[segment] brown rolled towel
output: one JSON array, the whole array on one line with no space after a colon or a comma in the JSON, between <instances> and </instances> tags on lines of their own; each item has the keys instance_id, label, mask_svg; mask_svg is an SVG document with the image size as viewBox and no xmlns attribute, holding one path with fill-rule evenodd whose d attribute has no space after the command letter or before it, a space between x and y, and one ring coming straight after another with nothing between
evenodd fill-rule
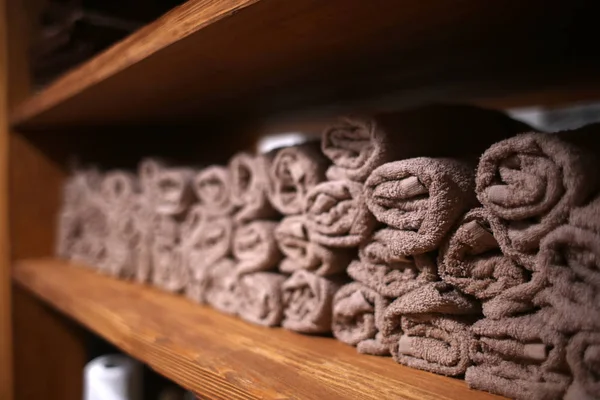
<instances>
[{"instance_id":1,"label":"brown rolled towel","mask_svg":"<svg viewBox=\"0 0 600 400\"><path fill-rule=\"evenodd\" d=\"M153 158L144 158L138 165L138 169L137 173L142 191L147 198L147 202L151 203L155 201L157 193L157 180L162 170L166 169L165 164L160 160Z\"/></svg>"},{"instance_id":2,"label":"brown rolled towel","mask_svg":"<svg viewBox=\"0 0 600 400\"><path fill-rule=\"evenodd\" d=\"M165 168L159 170L155 180L154 189L148 193L152 196L155 196L154 200L150 203L154 205L156 213L163 215L176 216L184 215L195 199L192 189L192 182L194 175L194 170L186 168Z\"/></svg>"},{"instance_id":3,"label":"brown rolled towel","mask_svg":"<svg viewBox=\"0 0 600 400\"><path fill-rule=\"evenodd\" d=\"M182 244L182 258L187 261L186 270L194 271L212 267L213 264L227 257L231 254L233 231L233 224L230 217L221 217L209 218L204 215L205 208L202 206L195 206L191 214L182 228L187 233Z\"/></svg>"},{"instance_id":4,"label":"brown rolled towel","mask_svg":"<svg viewBox=\"0 0 600 400\"><path fill-rule=\"evenodd\" d=\"M179 292L185 288L188 278L188 273L187 269L183 263L182 256L180 229L180 223L172 217L167 215L160 215L157 220L154 232L154 239L152 245L153 275L153 283L157 286L165 290L173 292Z\"/></svg>"},{"instance_id":5,"label":"brown rolled towel","mask_svg":"<svg viewBox=\"0 0 600 400\"><path fill-rule=\"evenodd\" d=\"M390 301L380 294L358 282L352 282L340 288L334 297L333 306L333 318L332 327L333 335L340 341L357 347L358 352L375 355L389 355L389 349L387 345L381 342L382 337L379 332L382 324L384 312Z\"/></svg>"},{"instance_id":6,"label":"brown rolled towel","mask_svg":"<svg viewBox=\"0 0 600 400\"><path fill-rule=\"evenodd\" d=\"M306 223L311 241L327 246L344 248L355 247L364 242L374 229L377 221L366 207L362 184L348 180L323 182L312 188L307 194L305 207Z\"/></svg>"},{"instance_id":7,"label":"brown rolled towel","mask_svg":"<svg viewBox=\"0 0 600 400\"><path fill-rule=\"evenodd\" d=\"M306 195L310 189L325 180L325 172L328 162L314 143L306 143L301 145L285 148L277 153L269 169L269 199L276 210L285 215L294 215L302 213Z\"/></svg>"},{"instance_id":8,"label":"brown rolled towel","mask_svg":"<svg viewBox=\"0 0 600 400\"><path fill-rule=\"evenodd\" d=\"M206 250L203 246L204 242L202 236L206 227L207 219L205 211L203 206L197 204L190 209L185 219L181 225L181 244L182 262L186 270L188 270L188 279L185 290L186 296L192 300L199 303L204 303L205 301L209 280L208 272L211 266L206 261Z\"/></svg>"},{"instance_id":9,"label":"brown rolled towel","mask_svg":"<svg viewBox=\"0 0 600 400\"><path fill-rule=\"evenodd\" d=\"M365 183L366 204L378 221L386 224L390 227L379 232L385 239L394 255L402 256L425 253L435 249L462 214L474 206L477 202L474 191L474 178L472 167L467 163L452 159L415 158L385 164L374 170Z\"/></svg>"},{"instance_id":10,"label":"brown rolled towel","mask_svg":"<svg viewBox=\"0 0 600 400\"><path fill-rule=\"evenodd\" d=\"M236 271L235 263L232 259L224 258L212 265L209 271L209 280L206 292L206 302L214 308L222 312L229 314L237 314L239 303L239 297L237 293L237 289L239 281Z\"/></svg>"},{"instance_id":11,"label":"brown rolled towel","mask_svg":"<svg viewBox=\"0 0 600 400\"><path fill-rule=\"evenodd\" d=\"M558 226L566 222L571 209L584 204L598 190L600 179L600 162L597 156L599 125L592 125L580 130L556 134L528 133L504 140L491 146L482 156L477 169L476 188L478 198L482 204L498 217L492 227L493 231L505 254L516 258L528 268L534 268L534 257L538 250L541 239Z\"/></svg>"},{"instance_id":12,"label":"brown rolled towel","mask_svg":"<svg viewBox=\"0 0 600 400\"><path fill-rule=\"evenodd\" d=\"M375 168L389 161L423 156L440 157L458 156L479 156L491 143L529 129L526 125L512 120L500 112L461 105L432 105L394 113L387 113L371 116L344 117L324 131L321 144L323 153L334 163L327 171L327 177L331 180L348 179L363 182Z\"/></svg>"},{"instance_id":13,"label":"brown rolled towel","mask_svg":"<svg viewBox=\"0 0 600 400\"><path fill-rule=\"evenodd\" d=\"M238 262L236 268L239 274L244 274L262 271L267 271L275 268L281 259L282 255L276 242L274 233L277 226L277 222L271 221L254 221L236 228L233 238L233 253Z\"/></svg>"},{"instance_id":14,"label":"brown rolled towel","mask_svg":"<svg viewBox=\"0 0 600 400\"><path fill-rule=\"evenodd\" d=\"M258 272L249 274L240 277L237 289L239 300L238 314L242 319L255 324L267 326L276 326L280 325L283 318L283 301L281 287L286 277L278 273L264 272Z\"/></svg>"},{"instance_id":15,"label":"brown rolled towel","mask_svg":"<svg viewBox=\"0 0 600 400\"><path fill-rule=\"evenodd\" d=\"M382 228L375 231L359 248L359 257L362 262L370 264L389 264L410 262L412 256L406 255L396 254L393 250L394 230L387 228Z\"/></svg>"},{"instance_id":16,"label":"brown rolled towel","mask_svg":"<svg viewBox=\"0 0 600 400\"><path fill-rule=\"evenodd\" d=\"M275 230L275 236L278 246L285 257L281 262L279 266L280 271L291 274L298 270L304 269L312 272L320 276L328 276L336 274L345 270L351 258L351 254L344 249L333 249L316 243L309 240L306 225L306 215L299 215L297 216L289 216L282 219Z\"/></svg>"},{"instance_id":17,"label":"brown rolled towel","mask_svg":"<svg viewBox=\"0 0 600 400\"><path fill-rule=\"evenodd\" d=\"M582 331L573 336L569 341L566 352L567 361L573 376L573 381L566 392L564 400L588 400L597 399L600 392L600 332Z\"/></svg>"},{"instance_id":18,"label":"brown rolled towel","mask_svg":"<svg viewBox=\"0 0 600 400\"><path fill-rule=\"evenodd\" d=\"M200 203L204 205L207 213L211 215L220 216L231 215L235 207L231 194L232 187L230 174L227 168L220 166L211 166L201 170L194 178L193 188Z\"/></svg>"},{"instance_id":19,"label":"brown rolled towel","mask_svg":"<svg viewBox=\"0 0 600 400\"><path fill-rule=\"evenodd\" d=\"M282 288L284 307L284 319L281 325L287 329L304 333L327 333L331 332L332 313L333 297L341 285L339 281L318 276L306 270L297 271L283 283Z\"/></svg>"},{"instance_id":20,"label":"brown rolled towel","mask_svg":"<svg viewBox=\"0 0 600 400\"><path fill-rule=\"evenodd\" d=\"M471 334L469 330L469 324L480 311L479 305L444 282L435 282L418 288L399 298L388 306L384 315L382 329L383 339L388 345L393 358L400 364L448 376L462 375L470 364L469 353Z\"/></svg>"},{"instance_id":21,"label":"brown rolled towel","mask_svg":"<svg viewBox=\"0 0 600 400\"><path fill-rule=\"evenodd\" d=\"M267 192L269 185L268 171L272 157L265 155L252 155L245 153L239 153L230 160L229 166L231 181L231 193L232 201L239 207L234 216L234 220L238 223L245 223L254 220L269 219L277 216L277 212L270 203Z\"/></svg>"},{"instance_id":22,"label":"brown rolled towel","mask_svg":"<svg viewBox=\"0 0 600 400\"><path fill-rule=\"evenodd\" d=\"M366 262L355 260L348 267L347 272L352 278L384 296L393 299L401 296L430 282L438 280L436 264L429 254L415 256L413 260L388 264L373 264Z\"/></svg>"},{"instance_id":23,"label":"brown rolled towel","mask_svg":"<svg viewBox=\"0 0 600 400\"><path fill-rule=\"evenodd\" d=\"M547 308L534 313L517 317L494 320L486 318L477 322L472 326L473 340L471 347L471 359L475 365L469 368L465 378L470 387L491 391L495 393L520 399L532 398L541 399L561 399L569 383L570 379L565 358L566 337L544 323L553 311Z\"/></svg>"},{"instance_id":24,"label":"brown rolled towel","mask_svg":"<svg viewBox=\"0 0 600 400\"><path fill-rule=\"evenodd\" d=\"M146 196L143 194L138 196L134 204L132 212L134 236L132 242L132 250L134 254L135 276L135 280L141 283L149 283L152 279L153 267L152 252L154 237L154 229L158 216L152 211L153 209Z\"/></svg>"}]
</instances>

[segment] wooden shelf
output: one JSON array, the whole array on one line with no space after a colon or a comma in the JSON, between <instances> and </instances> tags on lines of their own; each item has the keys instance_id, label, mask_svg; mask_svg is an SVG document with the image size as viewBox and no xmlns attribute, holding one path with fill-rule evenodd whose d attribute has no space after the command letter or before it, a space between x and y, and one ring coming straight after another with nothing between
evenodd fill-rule
<instances>
[{"instance_id":1,"label":"wooden shelf","mask_svg":"<svg viewBox=\"0 0 600 400\"><path fill-rule=\"evenodd\" d=\"M598 61L592 47L578 44L593 30L591 2L549 2L542 0L487 2L468 0L425 2L417 0L327 0L193 0L187 2L64 76L14 109L10 118L13 126L23 130L127 124L180 123L223 117L253 117L327 107L335 111L361 108L412 104L425 101L465 101L482 98L490 105L497 96L523 106L532 100L553 102L576 99L584 89L587 98L600 97L596 82ZM559 99L547 99L553 92Z\"/></svg>"},{"instance_id":2,"label":"wooden shelf","mask_svg":"<svg viewBox=\"0 0 600 400\"><path fill-rule=\"evenodd\" d=\"M182 386L210 398L239 399L257 398L354 399L502 399L500 397L468 389L464 381L440 376L404 367L395 363L391 359L357 354L355 349L330 338L304 336L280 329L258 327L191 302L182 297L162 292L152 288L103 276L83 267L52 259L18 261L13 270L13 278L17 283L58 309Z\"/></svg>"}]
</instances>

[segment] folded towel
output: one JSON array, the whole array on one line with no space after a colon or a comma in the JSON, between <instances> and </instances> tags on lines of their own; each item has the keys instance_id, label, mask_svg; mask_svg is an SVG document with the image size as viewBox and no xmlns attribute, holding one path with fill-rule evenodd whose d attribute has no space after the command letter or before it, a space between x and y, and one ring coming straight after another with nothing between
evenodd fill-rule
<instances>
[{"instance_id":1,"label":"folded towel","mask_svg":"<svg viewBox=\"0 0 600 400\"><path fill-rule=\"evenodd\" d=\"M389 349L387 345L381 342L382 337L379 333L382 323L384 312L390 301L381 295L358 282L352 282L341 287L334 296L333 307L333 318L332 327L333 335L340 341L357 347L358 351L362 353L377 355L389 355Z\"/></svg>"},{"instance_id":2,"label":"folded towel","mask_svg":"<svg viewBox=\"0 0 600 400\"><path fill-rule=\"evenodd\" d=\"M239 274L244 274L262 271L267 271L276 268L282 256L276 241L274 232L277 226L277 221L254 221L236 228L233 238L233 253L238 262L236 268Z\"/></svg>"},{"instance_id":3,"label":"folded towel","mask_svg":"<svg viewBox=\"0 0 600 400\"><path fill-rule=\"evenodd\" d=\"M241 276L236 290L239 298L238 314L242 319L255 324L267 326L279 326L283 317L283 303L281 287L286 277L280 274L267 272L257 272Z\"/></svg>"},{"instance_id":4,"label":"folded towel","mask_svg":"<svg viewBox=\"0 0 600 400\"><path fill-rule=\"evenodd\" d=\"M230 215L234 210L235 206L231 195L232 187L230 174L227 168L220 166L211 166L201 170L194 178L193 186L196 196L201 204L205 207L207 213L211 215L220 216Z\"/></svg>"},{"instance_id":5,"label":"folded towel","mask_svg":"<svg viewBox=\"0 0 600 400\"><path fill-rule=\"evenodd\" d=\"M173 292L178 292L184 289L187 283L188 277L188 272L183 263L182 258L180 242L180 222L168 215L162 215L157 218L157 223L155 228L152 252L153 268L153 281L155 285L165 290Z\"/></svg>"},{"instance_id":6,"label":"folded towel","mask_svg":"<svg viewBox=\"0 0 600 400\"><path fill-rule=\"evenodd\" d=\"M534 268L534 257L538 250L541 239L551 231L567 221L570 209L584 204L598 190L600 179L600 161L593 149L599 147L595 142L600 125L593 125L576 131L554 134L528 133L504 140L492 146L482 155L477 170L477 195L481 203L498 217L498 223L491 226L504 253L519 260L525 267Z\"/></svg>"},{"instance_id":7,"label":"folded towel","mask_svg":"<svg viewBox=\"0 0 600 400\"><path fill-rule=\"evenodd\" d=\"M109 211L113 212L117 211L125 212L132 206L134 201L136 201L136 196L141 192L139 180L134 174L124 171L112 171L105 175L101 185L101 194L109 207Z\"/></svg>"},{"instance_id":8,"label":"folded towel","mask_svg":"<svg viewBox=\"0 0 600 400\"><path fill-rule=\"evenodd\" d=\"M397 298L409 292L430 282L438 280L436 265L432 257L426 254L415 256L413 260L388 264L371 264L366 262L354 260L349 266L347 270L348 274L355 280L363 284L373 290L388 298Z\"/></svg>"},{"instance_id":9,"label":"folded towel","mask_svg":"<svg viewBox=\"0 0 600 400\"><path fill-rule=\"evenodd\" d=\"M336 274L345 270L351 258L351 254L346 249L333 249L316 243L309 240L306 225L306 215L299 215L297 216L289 216L282 219L275 230L275 237L278 245L285 258L281 262L279 266L280 271L291 274L298 270L303 269L310 271L320 276L327 276Z\"/></svg>"},{"instance_id":10,"label":"folded towel","mask_svg":"<svg viewBox=\"0 0 600 400\"><path fill-rule=\"evenodd\" d=\"M363 243L359 247L359 257L362 262L370 264L389 264L410 262L412 256L397 254L393 251L393 240L395 240L395 234L393 229L386 228L382 228L377 230Z\"/></svg>"},{"instance_id":11,"label":"folded towel","mask_svg":"<svg viewBox=\"0 0 600 400\"><path fill-rule=\"evenodd\" d=\"M152 279L153 267L152 252L154 237L154 228L156 224L157 216L154 211L145 194L138 196L133 206L132 212L134 234L131 245L132 247L135 269L135 280L141 283L149 283Z\"/></svg>"},{"instance_id":12,"label":"folded towel","mask_svg":"<svg viewBox=\"0 0 600 400\"><path fill-rule=\"evenodd\" d=\"M185 214L195 199L192 189L192 182L194 175L194 170L185 168L165 168L159 170L155 182L154 189L150 190L150 195L155 195L155 199L150 203L154 205L156 213L163 215L180 215Z\"/></svg>"},{"instance_id":13,"label":"folded towel","mask_svg":"<svg viewBox=\"0 0 600 400\"><path fill-rule=\"evenodd\" d=\"M502 113L464 105L433 105L395 113L382 114L371 117L344 117L323 132L322 143L322 151L334 163L327 171L327 177L331 180L347 179L363 182L375 168L389 161L423 156L442 157L462 155L472 155L477 157L492 143L514 134L528 130L526 125L512 120Z\"/></svg>"},{"instance_id":14,"label":"folded towel","mask_svg":"<svg viewBox=\"0 0 600 400\"><path fill-rule=\"evenodd\" d=\"M582 331L570 338L566 353L567 361L573 376L573 382L566 392L564 400L588 400L597 399L600 392L600 332Z\"/></svg>"},{"instance_id":15,"label":"folded towel","mask_svg":"<svg viewBox=\"0 0 600 400\"><path fill-rule=\"evenodd\" d=\"M229 166L231 181L231 194L233 203L239 207L234 216L234 220L238 223L245 223L253 220L268 219L275 217L278 213L269 202L267 193L268 189L268 171L272 158L266 155L260 155L256 156L245 153L239 153L230 160Z\"/></svg>"},{"instance_id":16,"label":"folded towel","mask_svg":"<svg viewBox=\"0 0 600 400\"><path fill-rule=\"evenodd\" d=\"M362 184L346 180L334 181L324 182L312 188L307 194L305 207L306 223L311 241L330 247L355 247L367 239L375 227L376 220L366 207Z\"/></svg>"},{"instance_id":17,"label":"folded towel","mask_svg":"<svg viewBox=\"0 0 600 400\"><path fill-rule=\"evenodd\" d=\"M512 397L525 399L529 396L536 398L561 398L570 381L565 358L566 337L545 323L552 310L546 308L534 313L517 317L494 320L486 318L472 325L473 339L471 350L471 358L476 366L470 368L466 375L467 383L472 387L493 391L495 393Z\"/></svg>"},{"instance_id":18,"label":"folded towel","mask_svg":"<svg viewBox=\"0 0 600 400\"><path fill-rule=\"evenodd\" d=\"M238 276L236 272L235 262L232 259L224 258L215 263L210 268L209 273L209 279L205 297L208 304L220 311L229 314L237 314L239 303L239 297L237 293L238 282Z\"/></svg>"},{"instance_id":19,"label":"folded towel","mask_svg":"<svg viewBox=\"0 0 600 400\"><path fill-rule=\"evenodd\" d=\"M157 192L157 180L161 170L166 169L165 164L159 160L154 158L144 158L138 165L138 170L137 172L142 192L144 193L150 203L154 202Z\"/></svg>"},{"instance_id":20,"label":"folded towel","mask_svg":"<svg viewBox=\"0 0 600 400\"><path fill-rule=\"evenodd\" d=\"M187 297L196 302L203 303L206 301L206 292L208 288L209 280L209 269L213 266L207 263L205 243L203 236L207 221L206 214L203 205L197 204L190 209L185 219L181 225L181 246L182 262L185 268L188 272L188 279L185 292Z\"/></svg>"},{"instance_id":21,"label":"folded towel","mask_svg":"<svg viewBox=\"0 0 600 400\"><path fill-rule=\"evenodd\" d=\"M282 289L284 304L284 318L282 326L287 329L304 333L331 333L332 311L333 297L341 285L339 281L318 276L306 270L298 270L282 284Z\"/></svg>"},{"instance_id":22,"label":"folded towel","mask_svg":"<svg viewBox=\"0 0 600 400\"><path fill-rule=\"evenodd\" d=\"M213 264L227 257L231 254L233 233L233 224L230 217L210 217L205 215L205 206L198 206L193 209L197 217L197 222L193 222L193 218L191 215L187 223L183 225L184 232L191 232L185 236L182 247L183 257L188 263L186 269L195 270L206 268L212 268Z\"/></svg>"},{"instance_id":23,"label":"folded towel","mask_svg":"<svg viewBox=\"0 0 600 400\"><path fill-rule=\"evenodd\" d=\"M497 242L492 234L489 221L490 215L489 211L483 208L475 208L468 212L459 222L454 230L441 247L438 266L440 277L463 292L476 298L484 303L483 313L487 316L485 304L488 300L496 299L494 308L497 312L501 306L501 300L506 298L505 293L512 288L524 284L530 280L530 274L521 266L509 257L503 255ZM509 296L506 300L512 303L516 300L514 296ZM508 309L510 304L503 308ZM526 310L520 308L521 312Z\"/></svg>"},{"instance_id":24,"label":"folded towel","mask_svg":"<svg viewBox=\"0 0 600 400\"><path fill-rule=\"evenodd\" d=\"M425 253L435 249L461 215L476 204L474 189L474 177L470 166L466 163L452 159L414 158L385 164L374 170L365 183L366 204L377 220L390 226L383 235L386 239L393 254L401 256Z\"/></svg>"},{"instance_id":25,"label":"folded towel","mask_svg":"<svg viewBox=\"0 0 600 400\"><path fill-rule=\"evenodd\" d=\"M269 180L270 184L268 194L272 205L281 213L285 215L291 215L300 214L303 210L306 195L310 189L325 180L325 170L328 164L326 159L321 153L314 143L306 143L301 145L285 148L277 152L269 170Z\"/></svg>"},{"instance_id":26,"label":"folded towel","mask_svg":"<svg viewBox=\"0 0 600 400\"><path fill-rule=\"evenodd\" d=\"M391 354L397 362L410 367L450 376L462 375L470 364L469 353L471 334L469 330L469 324L480 311L479 305L444 282L435 282L420 287L397 299L387 307L382 324L383 341L388 344Z\"/></svg>"}]
</instances>

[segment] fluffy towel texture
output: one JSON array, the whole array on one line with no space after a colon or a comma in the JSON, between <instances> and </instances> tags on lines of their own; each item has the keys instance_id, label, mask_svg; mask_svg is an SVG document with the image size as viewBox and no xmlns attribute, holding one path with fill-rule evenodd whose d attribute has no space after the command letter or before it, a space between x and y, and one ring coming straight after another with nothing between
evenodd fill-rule
<instances>
[{"instance_id":1,"label":"fluffy towel texture","mask_svg":"<svg viewBox=\"0 0 600 400\"><path fill-rule=\"evenodd\" d=\"M377 221L366 207L362 184L355 182L344 180L324 182L311 189L307 195L305 208L306 224L311 241L330 247L340 247L345 248L358 246L370 235Z\"/></svg>"},{"instance_id":2,"label":"fluffy towel texture","mask_svg":"<svg viewBox=\"0 0 600 400\"><path fill-rule=\"evenodd\" d=\"M154 193L155 197L153 204L156 212L162 215L177 216L185 214L195 199L192 189L192 180L194 176L194 170L185 168L166 168L158 170L158 175L154 181L154 188L149 193Z\"/></svg>"},{"instance_id":3,"label":"fluffy towel texture","mask_svg":"<svg viewBox=\"0 0 600 400\"><path fill-rule=\"evenodd\" d=\"M194 223L183 224L183 229L190 233L185 238L183 249L185 253L184 258L188 260L188 268L194 269L209 268L213 264L231 254L233 231L233 226L231 218L227 217L218 217L204 220L198 224L196 229L190 228ZM197 207L195 211L199 216L205 211L204 207ZM198 216L199 220L204 217ZM200 212L199 208L203 209Z\"/></svg>"},{"instance_id":4,"label":"fluffy towel texture","mask_svg":"<svg viewBox=\"0 0 600 400\"><path fill-rule=\"evenodd\" d=\"M262 271L267 271L275 268L281 259L282 255L276 242L274 233L277 223L272 221L254 221L236 228L233 240L233 253L238 262L236 267L239 274L244 274Z\"/></svg>"},{"instance_id":5,"label":"fluffy towel texture","mask_svg":"<svg viewBox=\"0 0 600 400\"><path fill-rule=\"evenodd\" d=\"M411 261L411 256L396 254L393 250L393 244L392 242L394 233L392 229L386 228L382 228L375 231L359 248L359 257L362 262L370 264L384 264L405 263Z\"/></svg>"},{"instance_id":6,"label":"fluffy towel texture","mask_svg":"<svg viewBox=\"0 0 600 400\"><path fill-rule=\"evenodd\" d=\"M403 256L424 253L435 249L461 215L476 204L474 189L474 178L471 167L465 163L451 159L415 158L385 164L374 170L365 183L366 205L380 222L387 224L389 228L379 232L385 239L394 255Z\"/></svg>"},{"instance_id":7,"label":"fluffy towel texture","mask_svg":"<svg viewBox=\"0 0 600 400\"><path fill-rule=\"evenodd\" d=\"M341 285L338 281L332 280L318 276L305 270L297 271L283 283L282 289L284 304L284 318L282 326L287 329L304 333L327 333L331 332L333 297Z\"/></svg>"},{"instance_id":8,"label":"fluffy towel texture","mask_svg":"<svg viewBox=\"0 0 600 400\"><path fill-rule=\"evenodd\" d=\"M237 293L239 298L238 315L246 321L265 326L276 326L280 325L283 315L283 303L281 287L286 278L282 275L276 273L264 272L258 272L245 275L240 277L237 288Z\"/></svg>"},{"instance_id":9,"label":"fluffy towel texture","mask_svg":"<svg viewBox=\"0 0 600 400\"><path fill-rule=\"evenodd\" d=\"M505 254L516 258L527 267L533 268L540 240L551 231L567 221L570 209L584 204L597 191L600 179L600 163L593 149L598 147L596 138L599 128L597 124L576 131L557 134L527 133L497 143L488 149L481 157L477 171L477 195L481 203L499 217L496 225L491 226Z\"/></svg>"},{"instance_id":10,"label":"fluffy towel texture","mask_svg":"<svg viewBox=\"0 0 600 400\"><path fill-rule=\"evenodd\" d=\"M573 375L573 381L565 396L565 400L588 400L597 399L600 392L600 332L596 332L582 331L571 338L567 347L566 354L568 364Z\"/></svg>"},{"instance_id":11,"label":"fluffy towel texture","mask_svg":"<svg viewBox=\"0 0 600 400\"><path fill-rule=\"evenodd\" d=\"M411 260L388 264L371 264L367 262L354 260L348 267L347 272L352 278L388 298L397 298L415 289L438 279L436 265L431 256L425 254L416 256Z\"/></svg>"},{"instance_id":12,"label":"fluffy towel texture","mask_svg":"<svg viewBox=\"0 0 600 400\"><path fill-rule=\"evenodd\" d=\"M469 369L466 375L467 383L472 387L493 391L496 393L520 399L534 398L539 399L560 399L570 382L565 357L566 338L546 324L546 319L553 311L549 309L543 309L533 314L497 320L485 319L479 321L472 326L474 336L471 348L471 357L475 365Z\"/></svg>"},{"instance_id":13,"label":"fluffy towel texture","mask_svg":"<svg viewBox=\"0 0 600 400\"><path fill-rule=\"evenodd\" d=\"M132 251L134 252L135 280L141 283L147 283L151 281L153 268L152 252L154 237L154 228L156 224L157 217L152 208L146 196L142 193L134 203L132 212L134 237L132 245Z\"/></svg>"},{"instance_id":14,"label":"fluffy towel texture","mask_svg":"<svg viewBox=\"0 0 600 400\"><path fill-rule=\"evenodd\" d=\"M206 292L208 288L209 278L209 270L212 265L207 263L205 241L203 236L207 217L204 209L202 205L197 205L191 208L181 226L181 237L182 261L186 270L188 270L188 281L186 287L186 294L188 298L200 303L204 303L206 299ZM213 259L213 263L218 261L219 255L217 254Z\"/></svg>"},{"instance_id":15,"label":"fluffy towel texture","mask_svg":"<svg viewBox=\"0 0 600 400\"><path fill-rule=\"evenodd\" d=\"M166 168L163 162L153 158L146 158L141 161L138 166L138 177L142 191L146 196L149 202L153 202L157 193L157 180L161 171Z\"/></svg>"},{"instance_id":16,"label":"fluffy towel texture","mask_svg":"<svg viewBox=\"0 0 600 400\"><path fill-rule=\"evenodd\" d=\"M389 345L390 352L397 362L410 367L450 376L462 375L470 364L469 351L471 335L469 329L470 316L480 313L479 305L463 295L444 282L437 282L425 285L399 298L387 307L382 324L383 341Z\"/></svg>"},{"instance_id":17,"label":"fluffy towel texture","mask_svg":"<svg viewBox=\"0 0 600 400\"><path fill-rule=\"evenodd\" d=\"M193 185L196 196L201 204L205 207L207 213L211 215L220 216L230 215L233 211L235 206L231 194L232 189L230 173L227 168L220 166L210 166L202 170L195 176Z\"/></svg>"},{"instance_id":18,"label":"fluffy towel texture","mask_svg":"<svg viewBox=\"0 0 600 400\"><path fill-rule=\"evenodd\" d=\"M157 218L157 222L154 233L154 238L152 251L153 269L153 281L155 285L165 290L173 292L178 292L185 288L188 277L187 269L182 261L182 249L180 245L180 223L175 218L166 215L162 215Z\"/></svg>"},{"instance_id":19,"label":"fluffy towel texture","mask_svg":"<svg viewBox=\"0 0 600 400\"><path fill-rule=\"evenodd\" d=\"M332 330L335 337L343 342L357 347L358 351L362 353L377 355L389 355L389 350L387 345L381 342L379 331L381 327L385 310L389 303L389 300L360 283L352 282L341 287L334 297Z\"/></svg>"},{"instance_id":20,"label":"fluffy towel texture","mask_svg":"<svg viewBox=\"0 0 600 400\"><path fill-rule=\"evenodd\" d=\"M209 272L209 280L206 292L206 302L214 308L222 312L229 314L236 314L239 306L239 297L237 292L239 283L234 261L228 258L224 258L212 265Z\"/></svg>"},{"instance_id":21,"label":"fluffy towel texture","mask_svg":"<svg viewBox=\"0 0 600 400\"><path fill-rule=\"evenodd\" d=\"M300 214L303 210L306 195L310 189L325 180L325 170L328 164L325 158L314 143L307 143L301 145L285 148L277 153L269 169L269 197L272 205L280 212L285 215L291 215Z\"/></svg>"},{"instance_id":22,"label":"fluffy towel texture","mask_svg":"<svg viewBox=\"0 0 600 400\"><path fill-rule=\"evenodd\" d=\"M396 113L382 114L371 117L344 117L324 131L321 143L323 152L335 164L327 170L327 177L331 180L348 179L363 182L375 168L389 161L423 156L444 157L460 155L467 156L478 156L492 143L528 129L526 125L512 120L502 113L468 106L454 105L434 105Z\"/></svg>"},{"instance_id":23,"label":"fluffy towel texture","mask_svg":"<svg viewBox=\"0 0 600 400\"><path fill-rule=\"evenodd\" d=\"M285 257L281 262L279 266L280 271L291 274L298 270L304 269L312 272L320 276L328 276L336 274L345 270L351 258L349 252L344 249L332 249L309 240L306 225L306 216L300 215L298 216L288 216L281 220L275 231L275 237L278 245Z\"/></svg>"},{"instance_id":24,"label":"fluffy towel texture","mask_svg":"<svg viewBox=\"0 0 600 400\"><path fill-rule=\"evenodd\" d=\"M252 220L269 219L277 215L276 211L271 205L268 199L267 193L269 184L268 177L268 171L271 160L271 157L264 155L255 156L245 153L239 153L230 160L229 166L231 181L231 195L233 203L239 207L234 216L234 220L238 223L245 223Z\"/></svg>"}]
</instances>

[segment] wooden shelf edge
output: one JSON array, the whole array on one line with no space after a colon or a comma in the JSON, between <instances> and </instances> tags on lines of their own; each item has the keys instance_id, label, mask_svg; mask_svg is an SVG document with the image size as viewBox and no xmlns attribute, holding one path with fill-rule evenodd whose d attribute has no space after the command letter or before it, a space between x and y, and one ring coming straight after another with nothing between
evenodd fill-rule
<instances>
[{"instance_id":1,"label":"wooden shelf edge","mask_svg":"<svg viewBox=\"0 0 600 400\"><path fill-rule=\"evenodd\" d=\"M330 338L304 336L278 328L266 328L252 325L233 317L221 314L207 307L195 304L180 296L162 292L156 289L103 276L86 268L55 259L18 260L13 267L13 280L59 310L184 387L204 396L229 399L272 398L342 399L347 398L380 399L385 398L420 399L498 399L502 397L468 389L464 381L440 376L398 365L391 359L358 354L355 349Z\"/></svg>"}]
</instances>

